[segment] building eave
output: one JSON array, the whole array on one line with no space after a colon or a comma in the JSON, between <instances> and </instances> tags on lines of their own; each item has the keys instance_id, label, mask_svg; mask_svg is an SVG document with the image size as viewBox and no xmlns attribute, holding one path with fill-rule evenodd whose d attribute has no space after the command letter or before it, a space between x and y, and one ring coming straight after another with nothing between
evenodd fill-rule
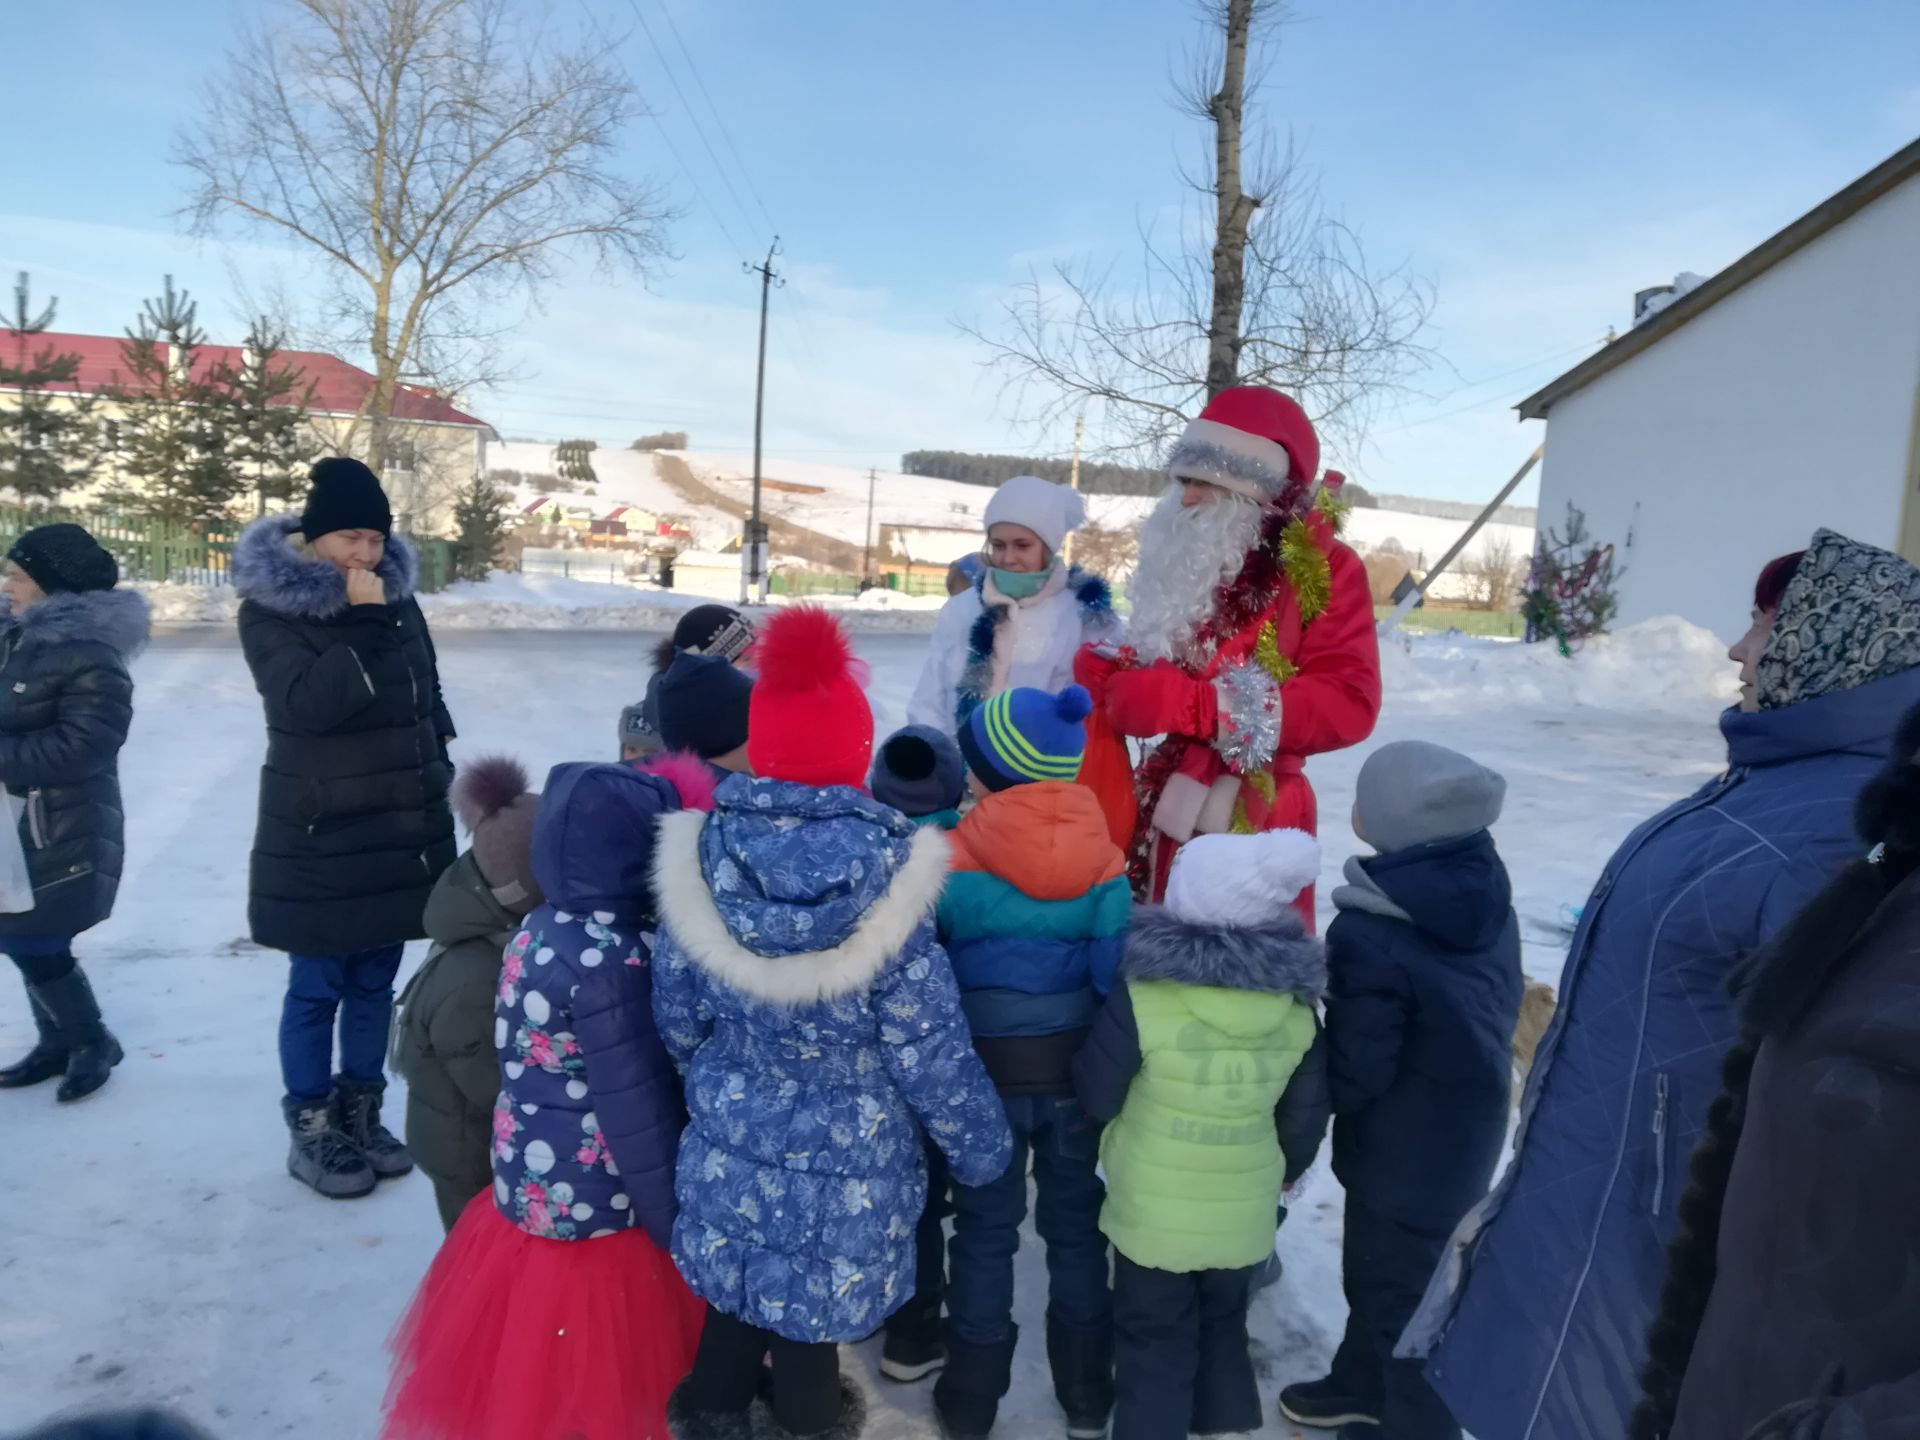
<instances>
[{"instance_id":1,"label":"building eave","mask_svg":"<svg viewBox=\"0 0 1920 1440\"><path fill-rule=\"evenodd\" d=\"M1920 175L1920 139L1912 143L1769 238L1651 318L1633 327L1602 349L1548 383L1514 407L1521 420L1546 419L1551 406L1639 354L1899 186Z\"/></svg>"}]
</instances>

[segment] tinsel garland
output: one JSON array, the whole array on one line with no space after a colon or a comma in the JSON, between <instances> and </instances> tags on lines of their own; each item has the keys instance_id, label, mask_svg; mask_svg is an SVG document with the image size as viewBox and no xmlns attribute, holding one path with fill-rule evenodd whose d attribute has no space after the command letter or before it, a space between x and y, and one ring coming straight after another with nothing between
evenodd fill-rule
<instances>
[{"instance_id":1,"label":"tinsel garland","mask_svg":"<svg viewBox=\"0 0 1920 1440\"><path fill-rule=\"evenodd\" d=\"M1352 502L1341 497L1337 489L1322 488L1317 495L1312 508L1325 518L1336 536L1344 532L1348 516L1353 507Z\"/></svg>"},{"instance_id":2,"label":"tinsel garland","mask_svg":"<svg viewBox=\"0 0 1920 1440\"><path fill-rule=\"evenodd\" d=\"M1277 795L1277 782L1270 771L1261 771L1245 776L1241 793L1236 799L1230 826L1230 833L1242 835L1258 833L1248 812L1244 791L1251 789L1271 808Z\"/></svg>"},{"instance_id":3,"label":"tinsel garland","mask_svg":"<svg viewBox=\"0 0 1920 1440\"><path fill-rule=\"evenodd\" d=\"M1297 595L1303 627L1318 618L1329 602L1331 589L1330 561L1315 540L1304 519L1295 519L1286 527L1281 540L1282 570Z\"/></svg>"},{"instance_id":4,"label":"tinsel garland","mask_svg":"<svg viewBox=\"0 0 1920 1440\"><path fill-rule=\"evenodd\" d=\"M1254 650L1254 661L1272 678L1276 685L1283 685L1298 674L1298 666L1280 651L1277 639L1277 627L1270 618L1262 626L1258 634Z\"/></svg>"}]
</instances>

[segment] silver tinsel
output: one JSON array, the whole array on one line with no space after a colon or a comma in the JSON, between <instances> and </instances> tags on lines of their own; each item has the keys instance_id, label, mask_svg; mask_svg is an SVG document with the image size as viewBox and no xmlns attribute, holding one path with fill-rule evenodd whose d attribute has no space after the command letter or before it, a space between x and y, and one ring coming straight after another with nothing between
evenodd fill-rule
<instances>
[{"instance_id":1,"label":"silver tinsel","mask_svg":"<svg viewBox=\"0 0 1920 1440\"><path fill-rule=\"evenodd\" d=\"M1266 671L1251 659L1226 667L1214 680L1221 718L1216 751L1234 773L1245 774L1263 770L1271 763L1279 744L1281 721L1280 687Z\"/></svg>"}]
</instances>

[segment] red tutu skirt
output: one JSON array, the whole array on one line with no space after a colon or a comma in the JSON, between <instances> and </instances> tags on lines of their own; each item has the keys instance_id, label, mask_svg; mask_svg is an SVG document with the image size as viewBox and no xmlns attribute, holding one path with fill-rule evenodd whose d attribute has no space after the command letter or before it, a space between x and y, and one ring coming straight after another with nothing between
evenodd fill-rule
<instances>
[{"instance_id":1,"label":"red tutu skirt","mask_svg":"<svg viewBox=\"0 0 1920 1440\"><path fill-rule=\"evenodd\" d=\"M499 1213L488 1191L472 1200L444 1244L388 1344L395 1361L382 1440L667 1440L665 1401L692 1365L705 1311L670 1261L639 1228L587 1241L559 1241L526 1234Z\"/></svg>"}]
</instances>

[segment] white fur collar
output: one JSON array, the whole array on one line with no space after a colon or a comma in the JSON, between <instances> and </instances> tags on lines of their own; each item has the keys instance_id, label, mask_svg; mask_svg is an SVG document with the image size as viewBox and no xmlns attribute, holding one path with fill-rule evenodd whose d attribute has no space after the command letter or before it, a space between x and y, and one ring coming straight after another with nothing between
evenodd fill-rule
<instances>
[{"instance_id":1,"label":"white fur collar","mask_svg":"<svg viewBox=\"0 0 1920 1440\"><path fill-rule=\"evenodd\" d=\"M754 953L736 941L714 903L700 861L700 837L708 816L691 810L663 815L658 824L654 869L661 924L694 963L724 984L758 1000L788 1008L839 998L867 986L905 945L936 904L951 861L949 842L935 827L922 828L911 838L909 854L885 895L864 913L851 935L830 950L766 957Z\"/></svg>"}]
</instances>

